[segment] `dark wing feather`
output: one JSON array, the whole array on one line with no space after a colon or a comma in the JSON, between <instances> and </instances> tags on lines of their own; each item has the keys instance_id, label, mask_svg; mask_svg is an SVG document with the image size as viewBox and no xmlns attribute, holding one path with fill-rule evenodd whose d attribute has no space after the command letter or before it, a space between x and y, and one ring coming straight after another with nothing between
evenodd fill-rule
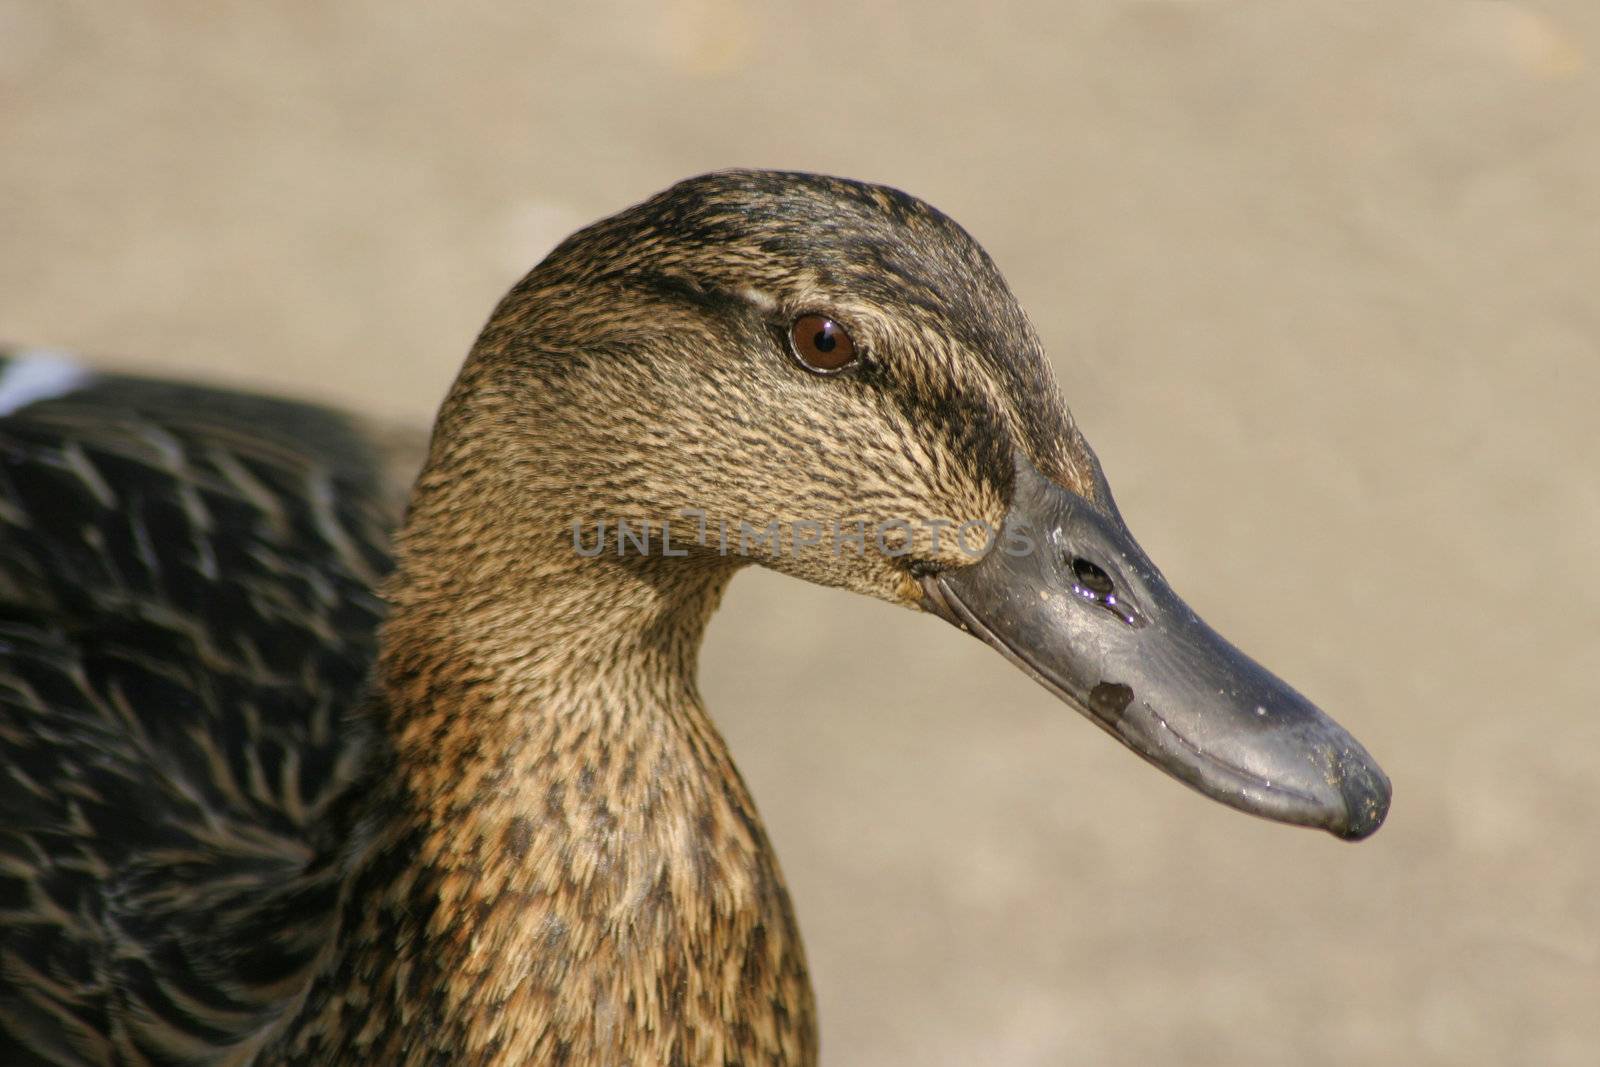
<instances>
[{"instance_id":1,"label":"dark wing feather","mask_svg":"<svg viewBox=\"0 0 1600 1067\"><path fill-rule=\"evenodd\" d=\"M239 394L119 378L98 378L0 417L0 1064L205 1063L244 1053L301 988L329 934L337 890L339 841L328 812L357 774L364 748L347 714L359 700L382 610L373 585L385 572L398 503L350 420L318 408Z\"/></svg>"}]
</instances>

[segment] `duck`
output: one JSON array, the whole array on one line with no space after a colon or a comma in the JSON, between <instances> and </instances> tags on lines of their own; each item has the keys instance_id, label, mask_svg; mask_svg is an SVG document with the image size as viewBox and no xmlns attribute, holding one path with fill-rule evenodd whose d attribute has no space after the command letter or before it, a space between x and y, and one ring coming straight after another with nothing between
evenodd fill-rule
<instances>
[{"instance_id":1,"label":"duck","mask_svg":"<svg viewBox=\"0 0 1600 1067\"><path fill-rule=\"evenodd\" d=\"M815 1005L792 901L754 801L699 694L696 663L707 624L735 573L754 565L937 616L989 644L1062 703L1166 773L1233 809L1354 840L1375 832L1390 806L1389 778L1349 732L1206 625L1175 593L1127 529L1098 460L1066 407L1037 334L991 257L949 216L888 186L799 172L733 170L689 179L566 238L498 303L444 400L408 494L370 423L311 403L93 370L49 353L14 353L0 368L0 1056L7 1065L813 1065L819 1055Z\"/></svg>"}]
</instances>

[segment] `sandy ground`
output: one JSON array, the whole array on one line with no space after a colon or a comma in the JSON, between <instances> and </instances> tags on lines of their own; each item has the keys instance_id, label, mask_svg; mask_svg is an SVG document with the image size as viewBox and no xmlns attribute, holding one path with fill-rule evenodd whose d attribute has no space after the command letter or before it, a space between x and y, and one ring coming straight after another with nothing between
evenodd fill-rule
<instances>
[{"instance_id":1,"label":"sandy ground","mask_svg":"<svg viewBox=\"0 0 1600 1067\"><path fill-rule=\"evenodd\" d=\"M1600 563L1600 349L1600 4L1568 3L1016 3L966 10L921 4L680 2L659 4L365 3L0 3L0 338L83 350L124 365L259 384L422 422L499 293L567 231L689 174L730 165L782 165L884 180L932 199L987 243L1035 318L1079 420L1101 453L1131 524L1174 583L1210 620L1333 712L1387 765L1397 794L1389 827L1359 847L1245 818L1201 799L1146 768L978 645L940 623L758 573L740 579L712 635L704 685L762 805L793 885L814 965L830 1064L1584 1064L1600 1063Z\"/></svg>"}]
</instances>

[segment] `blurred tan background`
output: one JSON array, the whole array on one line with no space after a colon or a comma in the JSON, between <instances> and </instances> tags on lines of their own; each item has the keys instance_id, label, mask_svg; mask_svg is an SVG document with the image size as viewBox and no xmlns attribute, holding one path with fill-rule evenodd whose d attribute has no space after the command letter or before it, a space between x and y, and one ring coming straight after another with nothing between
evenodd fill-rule
<instances>
[{"instance_id":1,"label":"blurred tan background","mask_svg":"<svg viewBox=\"0 0 1600 1067\"><path fill-rule=\"evenodd\" d=\"M814 965L829 1064L1600 1064L1600 358L1600 4L1572 2L792 4L707 0L649 4L129 3L0 0L0 340L80 349L107 363L265 386L423 423L500 292L570 230L692 173L733 165L794 166L890 182L939 204L988 245L1037 321L1072 404L1147 549L1201 613L1350 726L1392 773L1397 798L1388 828L1357 847L1227 812L1154 773L976 643L940 623L758 573L740 578L711 638L704 686L762 805L793 887Z\"/></svg>"}]
</instances>

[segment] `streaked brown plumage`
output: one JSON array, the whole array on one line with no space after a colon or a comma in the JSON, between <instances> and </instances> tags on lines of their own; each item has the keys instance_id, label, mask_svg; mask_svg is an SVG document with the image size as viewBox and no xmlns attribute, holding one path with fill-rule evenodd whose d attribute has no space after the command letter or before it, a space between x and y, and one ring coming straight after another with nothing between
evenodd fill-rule
<instances>
[{"instance_id":1,"label":"streaked brown plumage","mask_svg":"<svg viewBox=\"0 0 1600 1067\"><path fill-rule=\"evenodd\" d=\"M389 567L394 496L353 422L314 408L105 377L19 408L0 422L0 1058L5 1064L813 1064L815 1015L801 945L781 876L752 801L695 689L696 656L705 625L734 571L751 562L916 608L920 573L966 562L951 538L936 549L919 527L907 555L815 549L576 554L572 522L622 518L682 528L686 509L735 527L801 520L1003 519L1018 455L1057 483L1109 509L1096 463L1060 402L1034 333L989 258L956 224L919 201L883 187L799 174L733 172L693 179L568 239L498 305L443 407ZM837 379L808 374L785 347L789 322L823 312L846 326L863 358Z\"/></svg>"}]
</instances>

